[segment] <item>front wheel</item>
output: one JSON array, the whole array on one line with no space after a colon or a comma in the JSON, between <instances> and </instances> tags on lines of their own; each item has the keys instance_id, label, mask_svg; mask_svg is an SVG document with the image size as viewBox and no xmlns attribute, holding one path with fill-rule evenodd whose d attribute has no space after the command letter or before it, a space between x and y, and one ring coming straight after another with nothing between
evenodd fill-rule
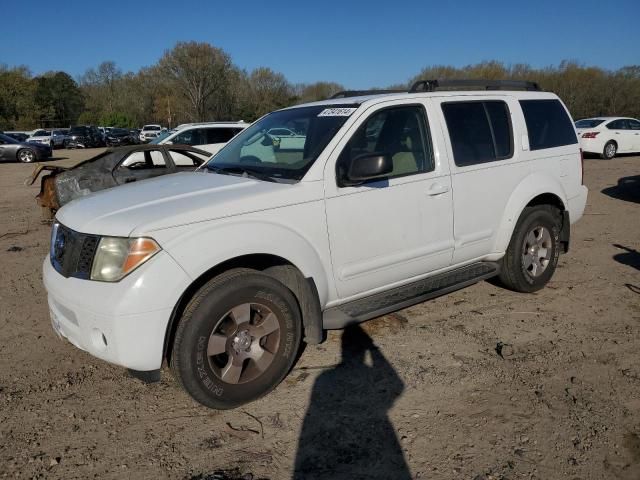
<instances>
[{"instance_id":1,"label":"front wheel","mask_svg":"<svg viewBox=\"0 0 640 480\"><path fill-rule=\"evenodd\" d=\"M530 293L539 290L545 286L552 276L556 268L560 251L559 244L559 238L561 225L560 218L560 212L554 207L546 205L525 208L517 223L505 256L502 262L502 268L499 279L503 285L514 291Z\"/></svg>"},{"instance_id":2,"label":"front wheel","mask_svg":"<svg viewBox=\"0 0 640 480\"><path fill-rule=\"evenodd\" d=\"M268 393L278 385L293 366L300 346L302 335L301 314L296 300L291 291L275 279L259 272L247 269L236 269L225 273L211 280L198 291L185 309L176 331L171 358L171 367L175 375L184 388L195 400L208 407L218 409L234 408L254 400Z\"/></svg>"}]
</instances>

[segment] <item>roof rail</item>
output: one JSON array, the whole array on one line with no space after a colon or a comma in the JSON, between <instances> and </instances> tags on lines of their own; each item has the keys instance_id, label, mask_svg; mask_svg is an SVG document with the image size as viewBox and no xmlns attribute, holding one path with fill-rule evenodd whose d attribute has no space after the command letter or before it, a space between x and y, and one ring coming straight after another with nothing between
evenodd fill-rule
<instances>
[{"instance_id":1,"label":"roof rail","mask_svg":"<svg viewBox=\"0 0 640 480\"><path fill-rule=\"evenodd\" d=\"M437 90L446 89L471 90L517 90L540 91L540 87L536 82L516 80L493 80L471 79L446 79L440 80L434 79L432 80L421 80L414 83L410 88L409 93L421 92L432 92Z\"/></svg>"},{"instance_id":2,"label":"roof rail","mask_svg":"<svg viewBox=\"0 0 640 480\"><path fill-rule=\"evenodd\" d=\"M337 92L337 93L330 97L330 99L335 99L352 97L370 95L380 94L395 93L406 93L406 90L385 90L374 89L370 90L350 90Z\"/></svg>"}]
</instances>

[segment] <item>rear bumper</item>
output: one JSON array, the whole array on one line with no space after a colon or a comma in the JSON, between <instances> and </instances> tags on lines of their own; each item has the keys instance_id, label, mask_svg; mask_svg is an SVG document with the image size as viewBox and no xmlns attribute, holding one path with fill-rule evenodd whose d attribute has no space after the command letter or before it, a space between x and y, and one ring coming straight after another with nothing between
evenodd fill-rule
<instances>
[{"instance_id":1,"label":"rear bumper","mask_svg":"<svg viewBox=\"0 0 640 480\"><path fill-rule=\"evenodd\" d=\"M116 283L100 282L64 277L54 269L48 257L43 262L43 279L47 292L52 326L58 335L65 338L77 347L105 361L134 370L145 371L155 370L161 368L166 329L175 304L190 281L186 274L168 254L162 252L135 272Z\"/></svg>"},{"instance_id":2,"label":"rear bumper","mask_svg":"<svg viewBox=\"0 0 640 480\"><path fill-rule=\"evenodd\" d=\"M607 140L603 138L597 138L591 139L580 138L580 145L583 151L583 152L595 154L603 154L604 146Z\"/></svg>"},{"instance_id":3,"label":"rear bumper","mask_svg":"<svg viewBox=\"0 0 640 480\"><path fill-rule=\"evenodd\" d=\"M569 199L567 208L570 214L570 221L572 225L579 220L583 216L586 205L588 194L588 190L586 186L582 185L579 190L579 194Z\"/></svg>"}]
</instances>

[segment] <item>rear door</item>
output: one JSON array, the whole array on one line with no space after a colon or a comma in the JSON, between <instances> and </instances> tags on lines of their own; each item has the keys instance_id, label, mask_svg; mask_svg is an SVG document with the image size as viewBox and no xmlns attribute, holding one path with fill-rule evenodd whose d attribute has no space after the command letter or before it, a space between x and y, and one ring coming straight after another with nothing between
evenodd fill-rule
<instances>
[{"instance_id":1,"label":"rear door","mask_svg":"<svg viewBox=\"0 0 640 480\"><path fill-rule=\"evenodd\" d=\"M529 174L529 167L515 147L514 131L524 131L522 116L516 102L511 96L462 96L434 98L433 102L446 132L448 156L451 160L453 197L455 251L453 257L453 264L465 263L490 254L493 250L506 205L514 188Z\"/></svg>"},{"instance_id":2,"label":"rear door","mask_svg":"<svg viewBox=\"0 0 640 480\"><path fill-rule=\"evenodd\" d=\"M631 128L627 119L619 119L608 123L605 127L612 132L612 137L616 142L618 146L617 151L621 153L634 151L635 137L634 132Z\"/></svg>"}]
</instances>

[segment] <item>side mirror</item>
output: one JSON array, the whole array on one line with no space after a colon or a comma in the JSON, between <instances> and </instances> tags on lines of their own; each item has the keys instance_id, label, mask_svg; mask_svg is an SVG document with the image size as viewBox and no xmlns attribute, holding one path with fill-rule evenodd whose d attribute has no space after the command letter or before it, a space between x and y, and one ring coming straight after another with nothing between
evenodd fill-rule
<instances>
[{"instance_id":1,"label":"side mirror","mask_svg":"<svg viewBox=\"0 0 640 480\"><path fill-rule=\"evenodd\" d=\"M347 185L357 185L373 179L387 177L393 170L393 163L391 157L388 155L377 153L371 154L364 154L356 157L352 160L346 175Z\"/></svg>"}]
</instances>

